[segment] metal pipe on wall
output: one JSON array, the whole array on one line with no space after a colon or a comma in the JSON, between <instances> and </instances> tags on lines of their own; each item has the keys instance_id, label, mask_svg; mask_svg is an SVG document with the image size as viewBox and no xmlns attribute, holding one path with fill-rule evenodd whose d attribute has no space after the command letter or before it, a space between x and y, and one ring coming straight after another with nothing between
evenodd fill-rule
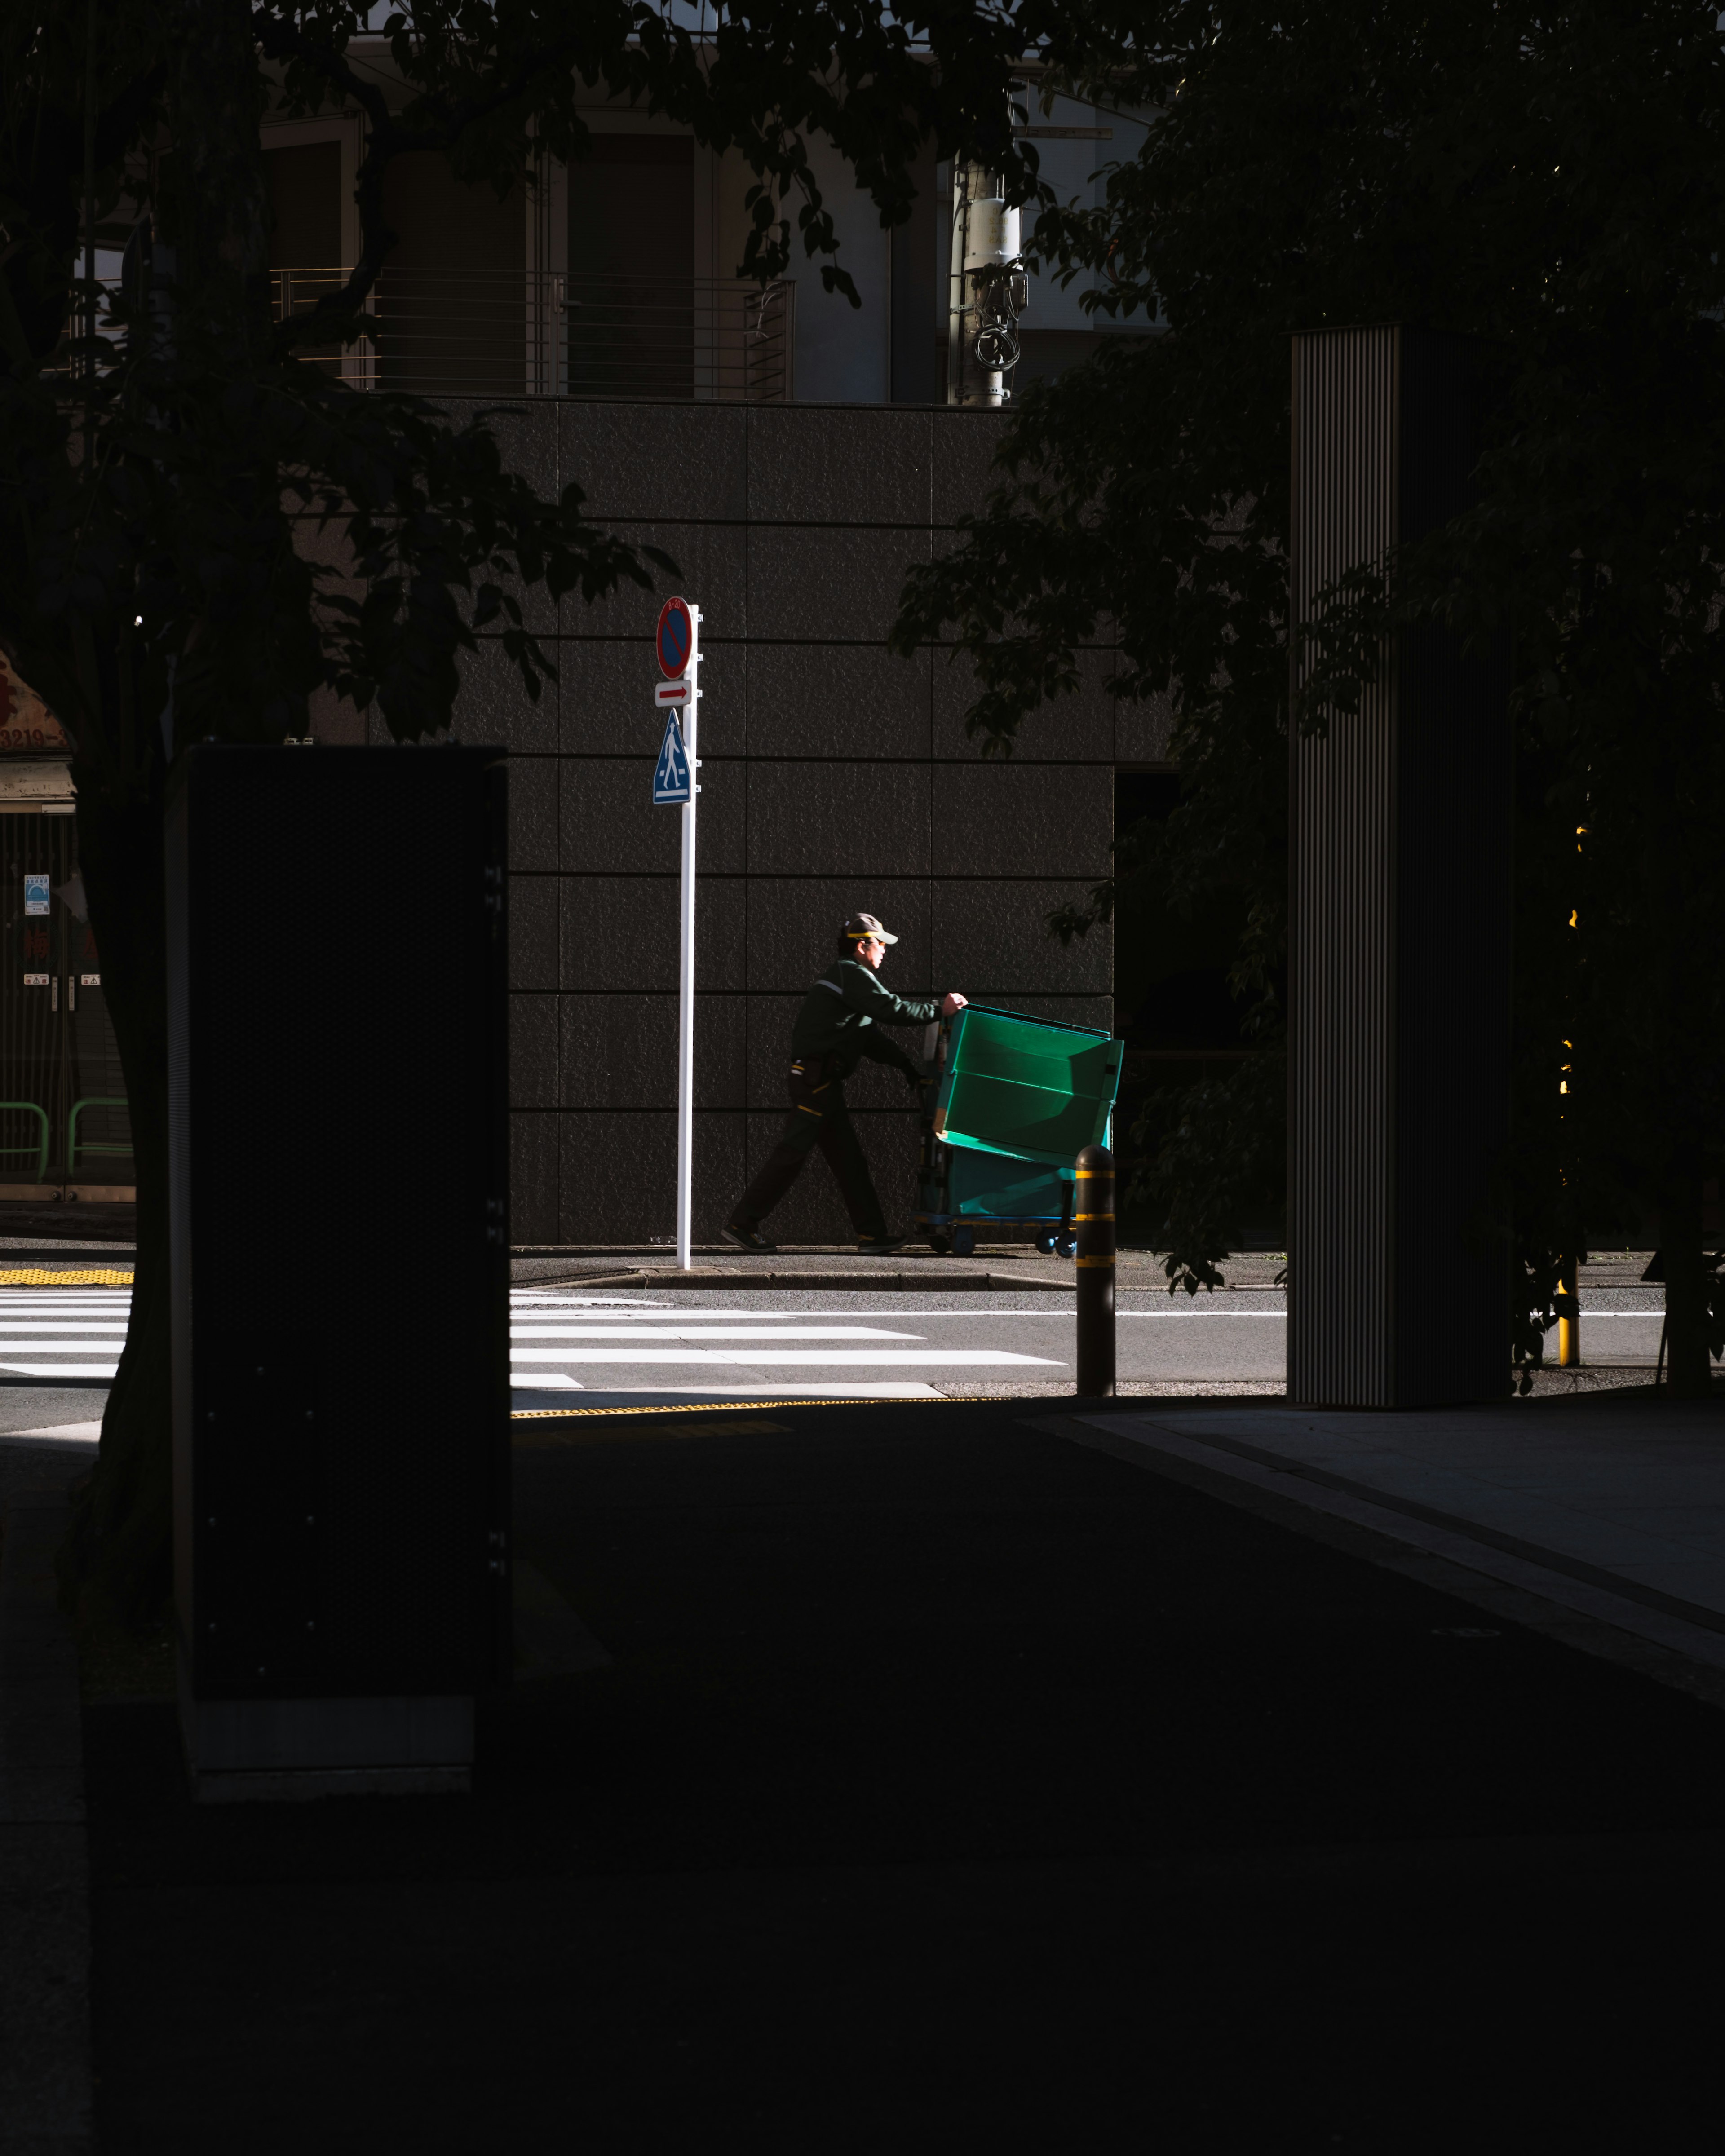
<instances>
[{"instance_id":1,"label":"metal pipe on wall","mask_svg":"<svg viewBox=\"0 0 1725 2156\"><path fill-rule=\"evenodd\" d=\"M947 403L998 409L1010 399L1004 368L988 366L977 352L978 332L988 331L991 321L979 295L1019 261L1021 222L1020 208L1006 200L1001 179L981 166L953 162L947 352ZM1022 289L1006 311L1014 323L1024 305Z\"/></svg>"}]
</instances>

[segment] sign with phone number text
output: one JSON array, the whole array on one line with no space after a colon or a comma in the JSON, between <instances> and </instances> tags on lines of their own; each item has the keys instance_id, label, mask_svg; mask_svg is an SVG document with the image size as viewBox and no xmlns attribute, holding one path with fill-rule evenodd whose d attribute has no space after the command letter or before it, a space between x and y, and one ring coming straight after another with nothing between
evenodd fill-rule
<instances>
[{"instance_id":1,"label":"sign with phone number text","mask_svg":"<svg viewBox=\"0 0 1725 2156\"><path fill-rule=\"evenodd\" d=\"M0 655L0 753L63 752L70 747L62 726L35 692L15 675L3 656Z\"/></svg>"}]
</instances>

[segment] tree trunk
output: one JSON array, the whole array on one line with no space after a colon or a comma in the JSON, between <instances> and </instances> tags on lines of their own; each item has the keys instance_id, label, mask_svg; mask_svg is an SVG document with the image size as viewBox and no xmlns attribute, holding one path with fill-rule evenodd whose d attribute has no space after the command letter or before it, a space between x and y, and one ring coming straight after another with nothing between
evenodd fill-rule
<instances>
[{"instance_id":1,"label":"tree trunk","mask_svg":"<svg viewBox=\"0 0 1725 2156\"><path fill-rule=\"evenodd\" d=\"M69 1598L90 1587L126 1622L140 1626L159 1620L170 1597L172 1577L172 1466L167 1192L166 981L162 798L157 765L125 788L80 771L77 812L80 863L126 1083L136 1170L137 1257L128 1336L104 1416L97 1466L76 1494L70 1532L60 1554L59 1577Z\"/></svg>"},{"instance_id":2,"label":"tree trunk","mask_svg":"<svg viewBox=\"0 0 1725 2156\"><path fill-rule=\"evenodd\" d=\"M125 645L101 652L88 675L101 677L100 741L82 742L75 766L80 860L126 1086L137 1177L137 1259L129 1334L105 1411L97 1467L79 1492L59 1568L63 1592L72 1597L88 1588L135 1625L159 1620L172 1594L172 1502L167 1194L166 968L162 823L166 759L155 713L137 711ZM165 0L162 24L170 58L169 100L174 157L162 219L179 250L177 278L187 326L241 362L269 336L267 193L259 128L262 98L247 0ZM208 624L196 624L180 654L182 689L190 677L184 662ZM213 732L226 715L205 712L196 731Z\"/></svg>"},{"instance_id":3,"label":"tree trunk","mask_svg":"<svg viewBox=\"0 0 1725 2156\"><path fill-rule=\"evenodd\" d=\"M1674 1399L1705 1399L1711 1392L1711 1362L1708 1343L1708 1317L1703 1245L1701 1178L1698 1168L1693 1176L1678 1175L1664 1194L1660 1211L1661 1250L1665 1276L1666 1353L1669 1389Z\"/></svg>"}]
</instances>

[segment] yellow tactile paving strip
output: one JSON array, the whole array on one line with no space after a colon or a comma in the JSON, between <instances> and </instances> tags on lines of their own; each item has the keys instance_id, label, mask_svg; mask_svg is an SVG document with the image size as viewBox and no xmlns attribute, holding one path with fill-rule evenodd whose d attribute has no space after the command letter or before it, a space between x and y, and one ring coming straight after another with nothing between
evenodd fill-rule
<instances>
[{"instance_id":1,"label":"yellow tactile paving strip","mask_svg":"<svg viewBox=\"0 0 1725 2156\"><path fill-rule=\"evenodd\" d=\"M578 1407L511 1411L511 1419L548 1419L599 1416L654 1416L740 1412L762 1405L759 1402L704 1402L656 1405ZM771 1404L774 1408L842 1404L822 1399L796 1400L775 1397Z\"/></svg>"},{"instance_id":2,"label":"yellow tactile paving strip","mask_svg":"<svg viewBox=\"0 0 1725 2156\"><path fill-rule=\"evenodd\" d=\"M769 1423L760 1408L864 1408L886 1405L886 1402L852 1399L777 1399L773 1401L693 1399L687 1405L656 1408L515 1408L511 1419L517 1423L551 1423L547 1430L515 1430L508 1441L516 1448L533 1451L544 1445L635 1445L644 1438L790 1438L789 1423ZM894 1408L922 1408L924 1396L890 1401ZM606 1430L605 1424L623 1422L622 1430ZM679 1414L690 1417L690 1421L672 1421ZM705 1421L692 1421L692 1416L705 1416ZM726 1421L714 1421L714 1416L726 1416Z\"/></svg>"},{"instance_id":3,"label":"yellow tactile paving strip","mask_svg":"<svg viewBox=\"0 0 1725 2156\"><path fill-rule=\"evenodd\" d=\"M713 1402L629 1406L589 1406L511 1411L512 1419L566 1419L572 1417L698 1414L744 1412L766 1407L775 1409L810 1406L885 1405L903 1406L944 1402L955 1396L914 1395L886 1399L829 1396L799 1399L774 1395L768 1401ZM531 1389L530 1383L518 1389Z\"/></svg>"},{"instance_id":4,"label":"yellow tactile paving strip","mask_svg":"<svg viewBox=\"0 0 1725 2156\"><path fill-rule=\"evenodd\" d=\"M824 1407L866 1404L916 1405L924 1404L927 1396L914 1396L889 1402L825 1398L793 1399L774 1397L770 1402L711 1402L624 1407L582 1407L511 1411L512 1421L563 1423L588 1419L651 1418L651 1421L635 1421L628 1428L610 1432L590 1429L554 1429L513 1432L511 1444L521 1448L639 1437L790 1434L786 1426L759 1417L759 1408ZM748 1414L753 1410L754 1419L674 1423L667 1418ZM946 1404L945 1396L936 1396L937 1404Z\"/></svg>"},{"instance_id":5,"label":"yellow tactile paving strip","mask_svg":"<svg viewBox=\"0 0 1725 2156\"><path fill-rule=\"evenodd\" d=\"M100 1269L78 1270L68 1268L0 1268L0 1286L131 1286L135 1281L132 1270Z\"/></svg>"}]
</instances>

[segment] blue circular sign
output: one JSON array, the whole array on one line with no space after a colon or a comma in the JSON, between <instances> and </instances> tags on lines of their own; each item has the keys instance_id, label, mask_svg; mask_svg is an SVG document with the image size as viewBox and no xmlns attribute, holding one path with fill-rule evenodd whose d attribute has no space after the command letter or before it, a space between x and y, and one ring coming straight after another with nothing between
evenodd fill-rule
<instances>
[{"instance_id":1,"label":"blue circular sign","mask_svg":"<svg viewBox=\"0 0 1725 2156\"><path fill-rule=\"evenodd\" d=\"M677 679L686 674L694 644L694 626L689 606L680 597L666 599L659 619L656 633L656 653L662 673L669 679Z\"/></svg>"}]
</instances>

